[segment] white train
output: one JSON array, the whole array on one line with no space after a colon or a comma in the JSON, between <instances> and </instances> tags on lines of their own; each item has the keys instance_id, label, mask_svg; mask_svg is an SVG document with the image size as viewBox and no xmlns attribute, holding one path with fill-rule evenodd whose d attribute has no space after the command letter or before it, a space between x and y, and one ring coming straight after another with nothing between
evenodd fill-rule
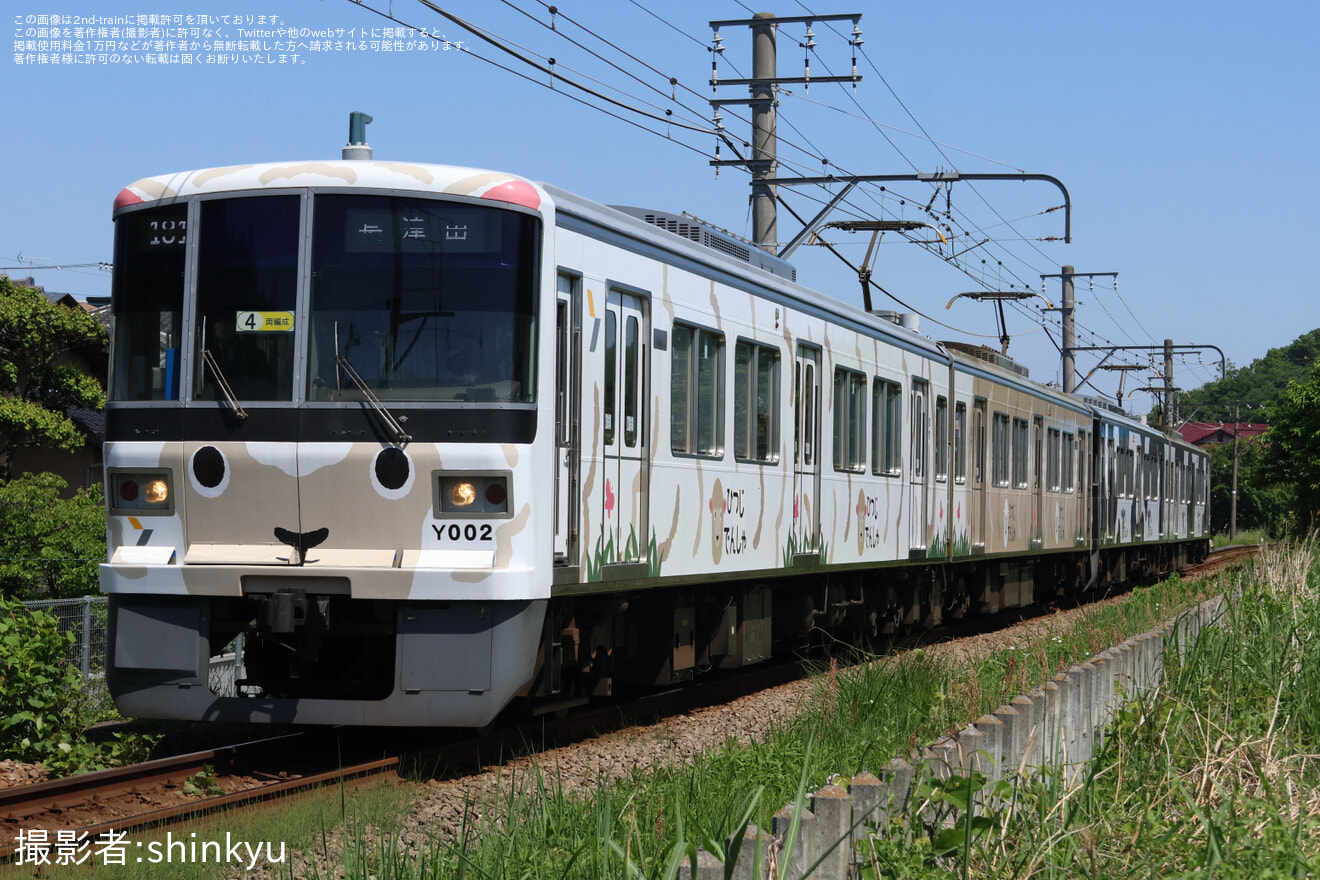
<instances>
[{"instance_id":1,"label":"white train","mask_svg":"<svg viewBox=\"0 0 1320 880\"><path fill-rule=\"evenodd\" d=\"M691 218L607 207L513 174L361 159L227 167L148 178L124 188L115 203L116 242L106 468L109 559L100 572L111 606L108 682L122 712L136 717L379 725L481 726L519 697L535 708L561 708L624 685L677 681L710 669L751 664L821 633L860 639L1176 568L1208 551L1208 458L1185 443L1036 383L992 352L933 341L884 317L849 308L796 283L791 265ZM211 691L207 660L244 633L246 676L236 697Z\"/></svg>"}]
</instances>

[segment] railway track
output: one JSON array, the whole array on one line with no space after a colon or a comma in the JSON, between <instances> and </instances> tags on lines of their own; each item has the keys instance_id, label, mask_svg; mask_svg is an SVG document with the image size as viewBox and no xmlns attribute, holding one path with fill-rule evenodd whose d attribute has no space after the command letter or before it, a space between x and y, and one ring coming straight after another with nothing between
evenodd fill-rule
<instances>
[{"instance_id":1,"label":"railway track","mask_svg":"<svg viewBox=\"0 0 1320 880\"><path fill-rule=\"evenodd\" d=\"M217 811L283 797L325 785L353 781L397 769L398 756L358 762L342 768L317 772L263 771L259 767L280 765L293 768L306 761L297 756L306 747L307 734L296 733L147 761L137 764L0 790L0 824L5 830L0 859L13 858L17 849L15 841L20 830L43 829L52 832L72 830L91 839L107 831L121 832L170 825Z\"/></svg>"},{"instance_id":2,"label":"railway track","mask_svg":"<svg viewBox=\"0 0 1320 880\"><path fill-rule=\"evenodd\" d=\"M1234 545L1213 550L1205 562L1192 566L1183 572L1183 576L1205 576L1216 572L1233 563L1249 558L1253 558L1260 552L1260 545Z\"/></svg>"},{"instance_id":3,"label":"railway track","mask_svg":"<svg viewBox=\"0 0 1320 880\"><path fill-rule=\"evenodd\" d=\"M149 761L145 763L0 790L0 860L11 860L17 852L15 840L22 829L72 830L91 839L107 831L122 832L179 824L209 813L278 799L330 785L354 784L380 776L450 778L477 771L487 763L548 745L563 745L662 717L719 704L809 675L800 662L778 662L740 673L651 694L630 701L553 713L525 719L475 736L423 736L411 731L388 734L328 730L304 731ZM959 638L995 629L1032 615L1015 608L1010 622L1005 613L940 629L941 639ZM1215 550L1207 561L1184 572L1185 577L1205 577L1258 552L1252 545ZM1052 605L1035 606L1036 614L1052 613ZM362 759L363 751L374 748L376 756Z\"/></svg>"}]
</instances>

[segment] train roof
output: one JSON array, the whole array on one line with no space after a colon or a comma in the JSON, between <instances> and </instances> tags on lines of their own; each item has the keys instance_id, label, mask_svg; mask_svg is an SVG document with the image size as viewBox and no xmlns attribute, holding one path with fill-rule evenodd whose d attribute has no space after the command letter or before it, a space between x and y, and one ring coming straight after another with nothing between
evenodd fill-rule
<instances>
[{"instance_id":1,"label":"train roof","mask_svg":"<svg viewBox=\"0 0 1320 880\"><path fill-rule=\"evenodd\" d=\"M1126 427L1129 431L1133 431L1153 437L1160 437L1172 444L1200 454L1207 454L1204 449L1188 442L1175 431L1166 432L1157 427L1152 427L1139 418L1125 413L1119 413L1107 407L1100 407L1087 403L1095 419L1102 423L1114 424Z\"/></svg>"},{"instance_id":2,"label":"train roof","mask_svg":"<svg viewBox=\"0 0 1320 880\"><path fill-rule=\"evenodd\" d=\"M316 160L240 165L196 170L150 177L139 180L122 189L114 203L114 211L146 203L165 202L178 198L204 194L313 186L334 186L435 193L496 200L538 210L548 206L549 200L544 190L532 181L508 173L456 166L368 160Z\"/></svg>"},{"instance_id":3,"label":"train roof","mask_svg":"<svg viewBox=\"0 0 1320 880\"><path fill-rule=\"evenodd\" d=\"M199 195L319 186L430 193L498 201L548 213L560 212L591 226L665 253L679 255L708 272L713 269L734 287L758 292L797 310L851 326L861 332L884 337L893 344L938 360L957 362L959 369L988 376L1082 411L1148 431L1155 430L1090 406L1075 397L1029 379L1024 372L967 352L964 345L940 343L882 317L822 294L761 264L778 258L757 259L763 252L750 244L750 253L735 256L643 219L638 210L610 207L562 189L505 172L440 164L353 159L330 159L233 165L145 177L123 188L114 201L114 211ZM658 216L673 216L657 210Z\"/></svg>"}]
</instances>

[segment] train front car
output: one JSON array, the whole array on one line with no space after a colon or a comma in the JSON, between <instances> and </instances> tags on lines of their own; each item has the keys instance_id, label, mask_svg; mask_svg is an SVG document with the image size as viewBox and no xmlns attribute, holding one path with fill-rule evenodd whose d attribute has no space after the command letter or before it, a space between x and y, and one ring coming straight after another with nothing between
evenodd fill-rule
<instances>
[{"instance_id":1,"label":"train front car","mask_svg":"<svg viewBox=\"0 0 1320 880\"><path fill-rule=\"evenodd\" d=\"M554 207L542 189L517 177L458 168L361 160L223 168L141 180L117 198L112 347L106 454L109 562L101 567L102 588L110 597L109 686L121 711L130 716L274 722L475 726L487 723L531 678L549 593L553 529L535 525L533 511L553 510L551 481L532 478L553 470L553 393L539 377L552 376L555 296L547 243ZM243 678L224 691L208 684L209 659L244 634Z\"/></svg>"}]
</instances>

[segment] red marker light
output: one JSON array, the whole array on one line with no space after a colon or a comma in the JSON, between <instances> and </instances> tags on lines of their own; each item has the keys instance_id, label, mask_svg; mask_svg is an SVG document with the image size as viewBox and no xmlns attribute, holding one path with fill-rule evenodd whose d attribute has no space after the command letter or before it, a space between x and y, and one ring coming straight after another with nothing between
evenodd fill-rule
<instances>
[{"instance_id":1,"label":"red marker light","mask_svg":"<svg viewBox=\"0 0 1320 880\"><path fill-rule=\"evenodd\" d=\"M493 506L499 506L504 504L506 500L506 491L503 484L492 482L487 487L485 494L486 502Z\"/></svg>"},{"instance_id":2,"label":"red marker light","mask_svg":"<svg viewBox=\"0 0 1320 880\"><path fill-rule=\"evenodd\" d=\"M139 488L136 482L131 480L126 480L120 485L119 494L124 501L131 502L137 499L139 492Z\"/></svg>"}]
</instances>

